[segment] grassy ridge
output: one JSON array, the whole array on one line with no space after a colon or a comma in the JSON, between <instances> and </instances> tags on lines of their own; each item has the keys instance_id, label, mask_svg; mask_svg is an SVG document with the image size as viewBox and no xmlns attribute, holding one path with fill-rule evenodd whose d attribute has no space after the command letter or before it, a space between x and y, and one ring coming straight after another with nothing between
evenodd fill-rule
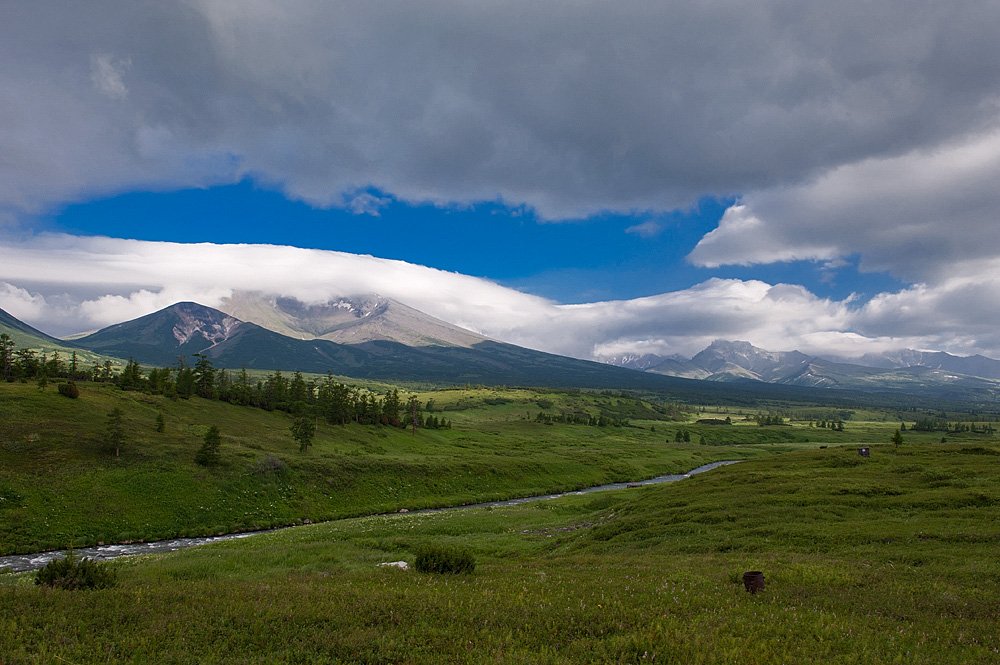
<instances>
[{"instance_id":1,"label":"grassy ridge","mask_svg":"<svg viewBox=\"0 0 1000 665\"><path fill-rule=\"evenodd\" d=\"M646 417L659 414L637 402L611 404L608 397L522 391L450 391L437 395L442 416L454 421L453 429L406 431L386 427L330 426L321 422L312 449L303 455L289 433L289 415L194 398L176 401L96 384L81 384L81 398L74 400L24 384L0 384L0 553L245 530L338 517L469 502L562 490L683 470L727 456L757 454L751 448L734 452L703 446L667 443L667 431L633 427L544 426L528 419L539 400L556 408L625 409ZM108 412L121 408L129 438L118 460L101 443ZM204 469L193 462L208 426L217 425L222 433L222 466ZM155 432L156 416L164 413L166 432Z\"/></svg>"},{"instance_id":2,"label":"grassy ridge","mask_svg":"<svg viewBox=\"0 0 1000 665\"><path fill-rule=\"evenodd\" d=\"M876 448L868 461L847 448L803 451L728 467L675 485L569 498L510 508L425 515L372 517L326 524L117 564L122 581L117 589L83 594L37 589L23 575L0 584L0 651L15 662L399 662L426 662L933 663L994 663L999 654L1000 572L995 554L1000 537L1000 447L938 445ZM480 563L472 576L440 577L377 567L378 562L405 559L426 543L457 543L472 549ZM764 570L768 589L754 597L743 592L739 575L747 569Z\"/></svg>"},{"instance_id":3,"label":"grassy ridge","mask_svg":"<svg viewBox=\"0 0 1000 665\"><path fill-rule=\"evenodd\" d=\"M681 423L662 419L677 413L640 400L615 394L505 389L454 389L421 393L421 404L433 400L434 413L455 423L452 429L418 430L415 435L394 428L320 425L310 453L300 454L288 430L291 420L286 414L197 399L175 401L98 384L81 384L82 396L74 401L28 384L0 384L0 553L247 530L333 518L544 493L686 470L717 459L746 457L847 442L885 443L897 424L884 414L864 414L881 420L850 421L844 433L809 426L807 420L780 427L760 427L736 414L731 427L695 424L696 417L724 417L729 414L701 413ZM123 410L129 440L118 460L101 443L108 412L117 407ZM222 466L208 469L196 465L193 458L209 425L217 425L222 433ZM629 427L598 427L535 422L539 413L554 417L581 413L630 420ZM938 441L941 434L906 432L907 443ZM988 442L996 438L972 433L948 436L949 441ZM167 425L164 433L155 432L156 416L163 413ZM688 431L692 443L675 443L677 431Z\"/></svg>"}]
</instances>

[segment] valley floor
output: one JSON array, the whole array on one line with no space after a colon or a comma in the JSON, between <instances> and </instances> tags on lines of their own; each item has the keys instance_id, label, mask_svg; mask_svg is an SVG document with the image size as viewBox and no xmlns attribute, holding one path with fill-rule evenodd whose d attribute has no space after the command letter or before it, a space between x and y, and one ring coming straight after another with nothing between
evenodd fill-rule
<instances>
[{"instance_id":1,"label":"valley floor","mask_svg":"<svg viewBox=\"0 0 1000 665\"><path fill-rule=\"evenodd\" d=\"M35 587L28 576L0 576L0 654L9 663L96 662L265 663L339 662L472 663L649 662L688 663L995 663L1000 657L1000 562L1000 449L995 444L876 446L866 460L851 446L803 450L726 467L678 484L562 499L501 509L372 517L318 525L165 555L113 563L121 581L115 589L72 593ZM468 547L479 563L472 575L440 576L377 566L387 561L412 560L415 549L430 543ZM767 587L755 596L744 592L740 579L745 570L763 570Z\"/></svg>"}]
</instances>

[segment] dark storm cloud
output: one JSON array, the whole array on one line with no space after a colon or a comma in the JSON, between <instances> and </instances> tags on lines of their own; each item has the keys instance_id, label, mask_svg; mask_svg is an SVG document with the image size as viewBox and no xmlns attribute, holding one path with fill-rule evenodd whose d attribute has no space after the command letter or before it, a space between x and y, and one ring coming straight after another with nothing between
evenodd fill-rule
<instances>
[{"instance_id":1,"label":"dark storm cloud","mask_svg":"<svg viewBox=\"0 0 1000 665\"><path fill-rule=\"evenodd\" d=\"M996 3L738 3L328 2L32 3L8 6L0 33L2 107L0 119L0 199L9 208L29 208L126 188L208 184L249 175L316 204L342 204L344 193L372 185L403 199L460 202L495 198L532 205L545 217L580 217L602 210L662 210L689 203L704 195L726 195L797 182L839 165L934 145L996 126L997 108L1000 8Z\"/></svg>"}]
</instances>

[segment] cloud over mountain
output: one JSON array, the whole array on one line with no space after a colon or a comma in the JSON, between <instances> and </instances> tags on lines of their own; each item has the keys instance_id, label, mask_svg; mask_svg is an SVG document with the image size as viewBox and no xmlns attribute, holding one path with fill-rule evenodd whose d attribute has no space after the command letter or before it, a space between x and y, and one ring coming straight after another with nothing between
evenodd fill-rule
<instances>
[{"instance_id":1,"label":"cloud over mountain","mask_svg":"<svg viewBox=\"0 0 1000 665\"><path fill-rule=\"evenodd\" d=\"M711 279L686 289L638 299L563 305L482 279L394 260L331 251L264 245L184 244L45 234L21 243L0 245L0 279L10 283L0 291L0 307L19 306L27 321L50 332L69 333L138 317L178 301L191 300L215 307L236 290L252 290L318 304L333 298L375 293L400 301L440 319L502 341L585 359L634 352L693 354L715 339L743 337L775 349L848 356L899 348L933 348L1000 355L1000 340L982 326L973 329L959 317L941 320L934 311L947 306L950 292L924 286L878 297L865 304L819 298L801 286L767 283L757 280ZM956 299L952 308L961 308L963 301Z\"/></svg>"},{"instance_id":2,"label":"cloud over mountain","mask_svg":"<svg viewBox=\"0 0 1000 665\"><path fill-rule=\"evenodd\" d=\"M0 37L0 223L8 232L0 244L0 305L54 332L99 326L187 299L215 305L235 288L260 290L303 300L379 292L446 321L519 344L584 357L607 352L694 352L716 337L746 339L767 348L850 354L909 347L1000 355L995 295L1000 287L1000 67L1000 4L989 1L789 3L785 2L573 3L362 2L193 0L181 3L99 1L85 4L42 0L5 6ZM675 291L632 300L563 305L464 275L369 256L262 245L193 245L32 234L42 217L68 203L128 191L204 187L246 179L317 206L337 206L376 217L393 199L455 206L494 200L533 209L543 219L581 218L609 211L636 213L628 232L644 239L668 235L655 213L685 208L706 197L739 200L688 256L698 266L754 265L803 260L833 265L855 256L861 271L886 271L908 286L864 301L823 298L802 287L750 279L704 279Z\"/></svg>"}]
</instances>

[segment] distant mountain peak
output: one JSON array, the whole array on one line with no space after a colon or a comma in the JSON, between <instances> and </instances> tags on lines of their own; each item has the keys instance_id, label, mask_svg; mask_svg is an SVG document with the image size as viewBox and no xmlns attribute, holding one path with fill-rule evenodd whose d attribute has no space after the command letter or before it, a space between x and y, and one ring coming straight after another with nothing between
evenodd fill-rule
<instances>
[{"instance_id":1,"label":"distant mountain peak","mask_svg":"<svg viewBox=\"0 0 1000 665\"><path fill-rule=\"evenodd\" d=\"M861 390L921 391L927 390L960 394L967 389L972 394L1000 395L1000 362L980 355L961 357L942 352L920 351L905 349L879 354L869 354L853 362L823 359L796 351L776 352L758 348L749 342L717 339L687 362L664 360L658 363L644 362L645 367L638 367L634 358L623 356L606 360L615 364L631 363L631 367L645 371L682 377L705 378L714 381L752 380L798 386L847 388Z\"/></svg>"},{"instance_id":2,"label":"distant mountain peak","mask_svg":"<svg viewBox=\"0 0 1000 665\"><path fill-rule=\"evenodd\" d=\"M298 339L321 339L347 344L362 344L372 342L394 342L413 347L437 346L469 348L487 339L483 336L440 320L398 301L376 294L366 294L332 298L324 302L308 303L291 297L271 295L258 292L237 291L220 305L220 309L241 320L251 322L274 332Z\"/></svg>"},{"instance_id":3,"label":"distant mountain peak","mask_svg":"<svg viewBox=\"0 0 1000 665\"><path fill-rule=\"evenodd\" d=\"M183 346L199 335L212 344L216 344L230 338L233 333L244 323L235 318L227 315L219 311L191 302L180 302L163 311L172 313L177 317L177 321L172 328L172 333L179 346Z\"/></svg>"},{"instance_id":4,"label":"distant mountain peak","mask_svg":"<svg viewBox=\"0 0 1000 665\"><path fill-rule=\"evenodd\" d=\"M171 364L180 356L206 352L256 327L252 324L248 324L218 310L193 302L179 302L158 311L133 320L113 325L76 340L76 344L95 351L125 357L147 358L152 362Z\"/></svg>"}]
</instances>

